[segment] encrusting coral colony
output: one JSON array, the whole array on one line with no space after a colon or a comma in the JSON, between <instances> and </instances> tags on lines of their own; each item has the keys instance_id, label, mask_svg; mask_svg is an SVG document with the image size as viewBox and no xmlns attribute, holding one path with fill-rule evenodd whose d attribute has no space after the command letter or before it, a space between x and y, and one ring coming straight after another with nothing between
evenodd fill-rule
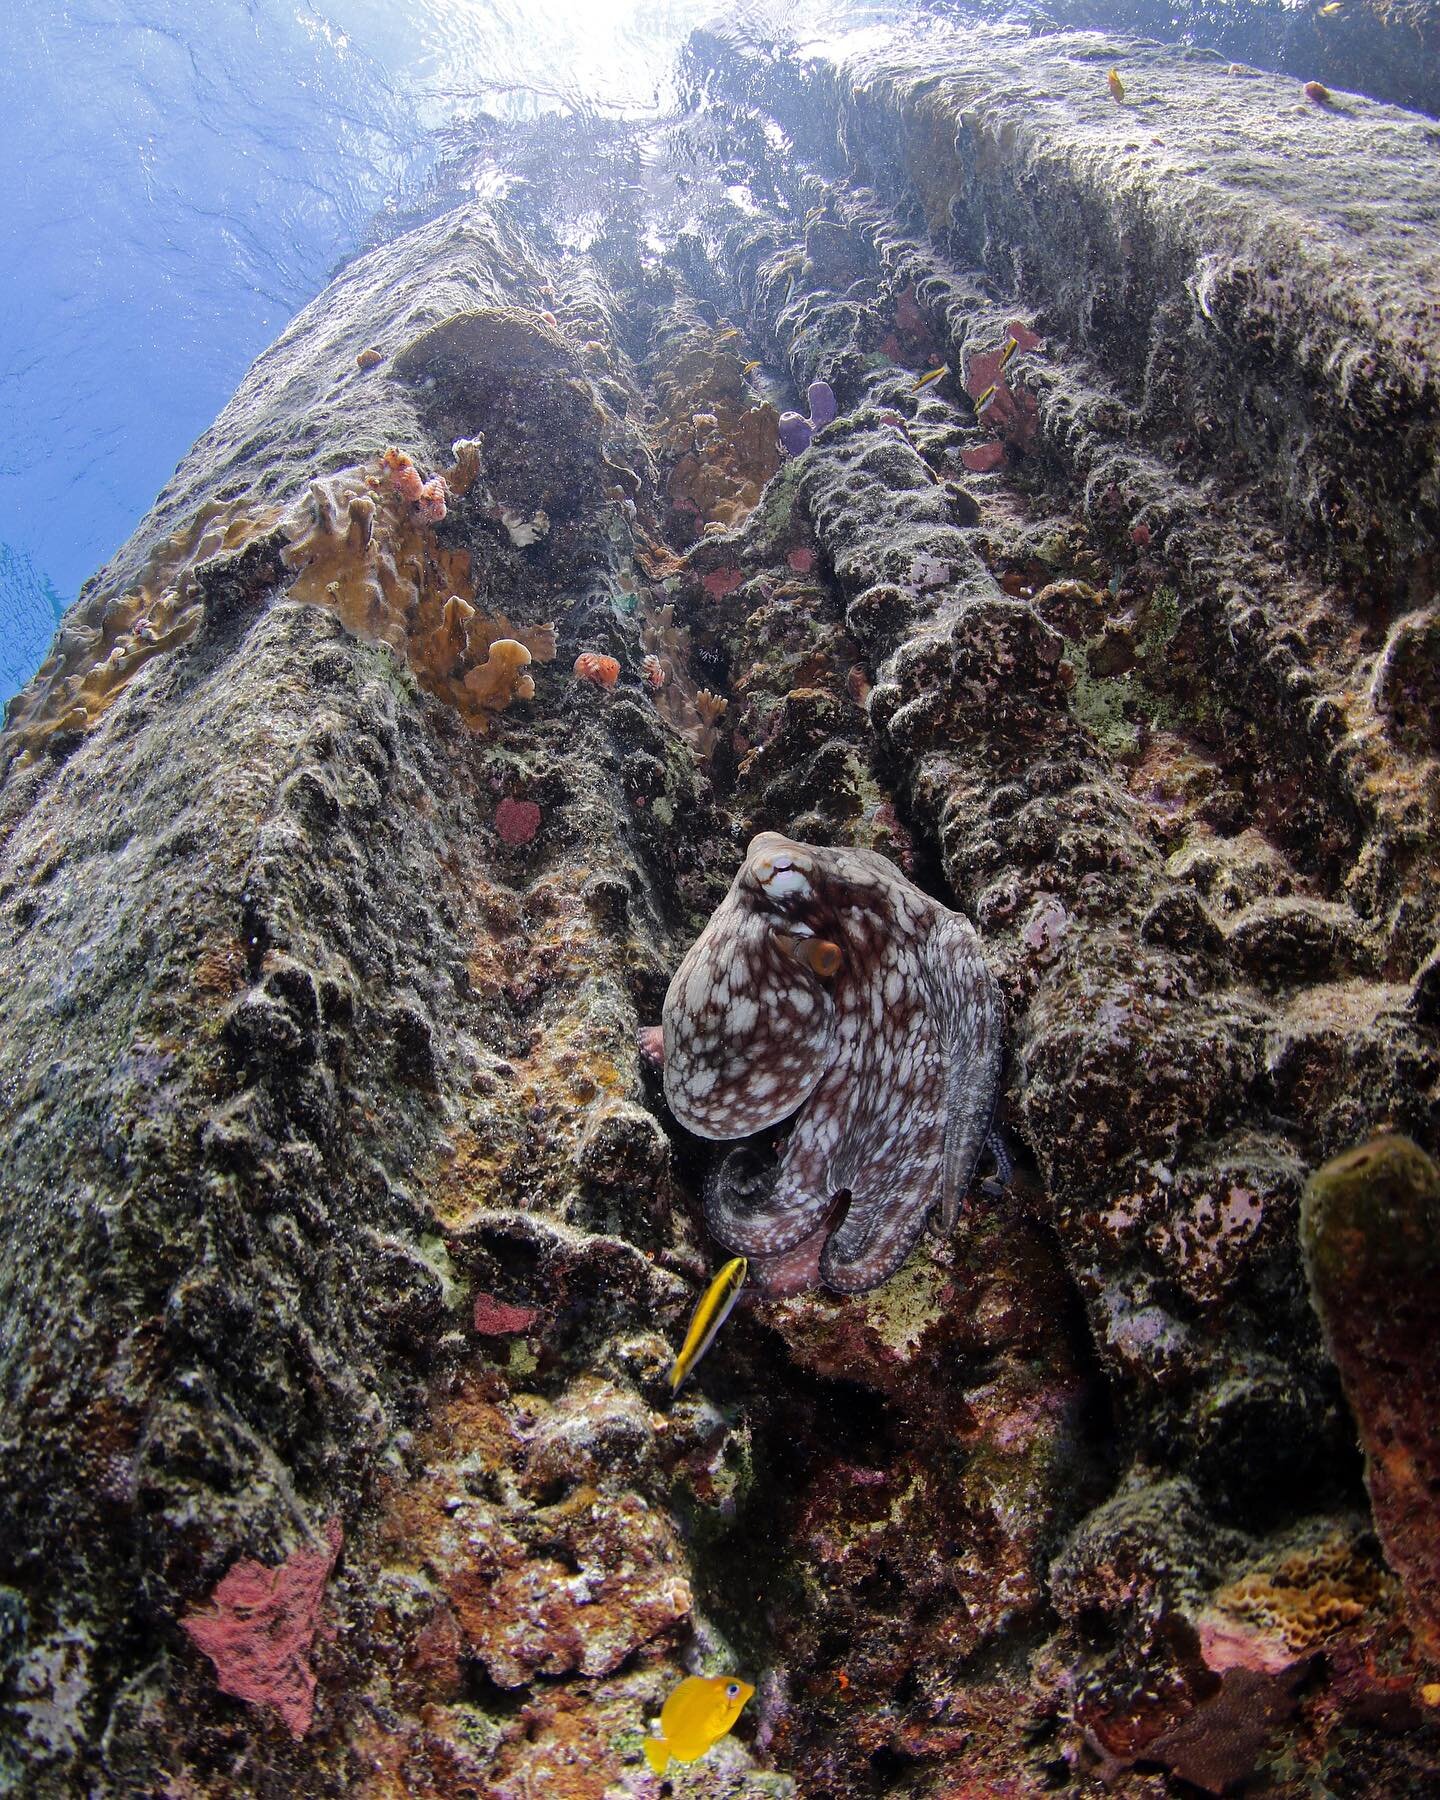
<instances>
[{"instance_id":1,"label":"encrusting coral colony","mask_svg":"<svg viewBox=\"0 0 1440 1800\"><path fill-rule=\"evenodd\" d=\"M0 736L0 1103L5 1133L0 1274L0 1787L33 1796L690 1796L1027 1800L1044 1794L1421 1800L1440 1784L1439 989L1438 360L1431 124L1382 103L1139 42L996 26L938 51L877 33L842 62L698 39L705 110L651 136L547 121L504 140L511 184L475 180L501 139L454 151L429 213L351 262L264 355L115 559L88 584ZM652 1772L643 1744L682 1675L734 1673L757 1691L702 1760ZM690 1308L732 1246L756 1264L715 1346L674 1399L667 1376ZM992 1101L1013 1168L976 1161Z\"/></svg>"}]
</instances>

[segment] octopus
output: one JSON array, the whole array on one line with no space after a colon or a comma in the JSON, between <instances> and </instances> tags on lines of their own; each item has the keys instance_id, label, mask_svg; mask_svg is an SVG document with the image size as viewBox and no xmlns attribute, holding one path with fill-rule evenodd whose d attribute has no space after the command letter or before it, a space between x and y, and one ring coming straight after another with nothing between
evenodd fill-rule
<instances>
[{"instance_id":1,"label":"octopus","mask_svg":"<svg viewBox=\"0 0 1440 1800\"><path fill-rule=\"evenodd\" d=\"M942 1234L952 1231L991 1130L1003 1043L1003 1002L970 923L915 887L886 858L869 851L806 845L767 832L753 839L731 888L674 975L664 1001L661 1043L664 1094L675 1117L689 1131L711 1140L751 1139L728 1153L705 1188L705 1223L719 1244L745 1257L770 1293L794 1291L819 1279L836 1292L857 1293L881 1285L906 1261L934 1212ZM756 1137L789 1121L778 1151Z\"/></svg>"}]
</instances>

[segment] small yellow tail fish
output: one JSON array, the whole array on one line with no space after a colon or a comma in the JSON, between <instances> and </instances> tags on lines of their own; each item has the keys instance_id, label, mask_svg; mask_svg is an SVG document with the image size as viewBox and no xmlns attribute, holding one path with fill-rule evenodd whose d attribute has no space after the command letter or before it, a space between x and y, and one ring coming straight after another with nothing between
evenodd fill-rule
<instances>
[{"instance_id":1,"label":"small yellow tail fish","mask_svg":"<svg viewBox=\"0 0 1440 1800\"><path fill-rule=\"evenodd\" d=\"M983 410L995 396L997 389L997 384L992 384L973 402L977 413Z\"/></svg>"},{"instance_id":2,"label":"small yellow tail fish","mask_svg":"<svg viewBox=\"0 0 1440 1800\"><path fill-rule=\"evenodd\" d=\"M1019 347L1019 339L1012 335L1008 339L1002 352L998 366L1002 372Z\"/></svg>"},{"instance_id":3,"label":"small yellow tail fish","mask_svg":"<svg viewBox=\"0 0 1440 1800\"><path fill-rule=\"evenodd\" d=\"M760 360L756 359L743 365L742 370L742 375L748 375L761 366Z\"/></svg>"},{"instance_id":4,"label":"small yellow tail fish","mask_svg":"<svg viewBox=\"0 0 1440 1800\"><path fill-rule=\"evenodd\" d=\"M912 392L918 392L936 382L949 373L948 365L942 364L919 378L913 385Z\"/></svg>"},{"instance_id":5,"label":"small yellow tail fish","mask_svg":"<svg viewBox=\"0 0 1440 1800\"><path fill-rule=\"evenodd\" d=\"M696 1307L669 1377L672 1394L676 1393L712 1344L734 1305L745 1279L748 1265L745 1257L736 1257L725 1263L713 1278Z\"/></svg>"},{"instance_id":6,"label":"small yellow tail fish","mask_svg":"<svg viewBox=\"0 0 1440 1800\"><path fill-rule=\"evenodd\" d=\"M646 1737L643 1750L650 1768L658 1775L664 1773L670 1762L691 1763L700 1759L732 1729L743 1708L755 1691L754 1686L731 1676L707 1677L691 1676L682 1681L665 1701L660 1718L660 1737Z\"/></svg>"},{"instance_id":7,"label":"small yellow tail fish","mask_svg":"<svg viewBox=\"0 0 1440 1800\"><path fill-rule=\"evenodd\" d=\"M1123 103L1125 98L1125 90L1117 69L1113 68L1107 73L1107 83L1111 96L1116 103Z\"/></svg>"},{"instance_id":8,"label":"small yellow tail fish","mask_svg":"<svg viewBox=\"0 0 1440 1800\"><path fill-rule=\"evenodd\" d=\"M1318 12L1319 17L1331 17L1342 11L1342 0L1328 0L1330 2L1319 7Z\"/></svg>"}]
</instances>

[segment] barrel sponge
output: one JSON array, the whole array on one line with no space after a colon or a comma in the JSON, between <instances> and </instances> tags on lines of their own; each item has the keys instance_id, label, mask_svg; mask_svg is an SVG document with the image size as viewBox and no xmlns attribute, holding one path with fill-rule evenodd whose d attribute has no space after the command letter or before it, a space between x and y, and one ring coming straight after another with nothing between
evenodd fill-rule
<instances>
[{"instance_id":1,"label":"barrel sponge","mask_svg":"<svg viewBox=\"0 0 1440 1800\"><path fill-rule=\"evenodd\" d=\"M395 380L414 389L416 405L431 436L442 442L471 441L483 434L486 478L517 512L528 516L538 510L565 517L598 500L605 442L619 428L616 418L602 405L576 351L555 324L541 313L512 308L487 308L452 316L430 327L396 353L390 368ZM457 452L457 468L463 481L465 459ZM451 492L464 491L446 476Z\"/></svg>"},{"instance_id":2,"label":"barrel sponge","mask_svg":"<svg viewBox=\"0 0 1440 1800\"><path fill-rule=\"evenodd\" d=\"M1359 1432L1375 1524L1387 1561L1400 1577L1416 1642L1427 1658L1440 1662L1440 1331L1440 1167L1407 1138L1387 1134L1328 1161L1310 1180L1301 1203L1301 1242L1311 1294Z\"/></svg>"}]
</instances>

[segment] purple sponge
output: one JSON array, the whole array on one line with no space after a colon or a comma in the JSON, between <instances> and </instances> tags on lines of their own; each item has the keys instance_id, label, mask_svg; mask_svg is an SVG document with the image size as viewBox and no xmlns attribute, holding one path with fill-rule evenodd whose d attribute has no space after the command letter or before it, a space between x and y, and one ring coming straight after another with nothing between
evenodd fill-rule
<instances>
[{"instance_id":1,"label":"purple sponge","mask_svg":"<svg viewBox=\"0 0 1440 1800\"><path fill-rule=\"evenodd\" d=\"M811 422L798 413L788 411L781 414L778 423L778 435L781 446L788 456L797 456L809 446L812 436Z\"/></svg>"},{"instance_id":2,"label":"purple sponge","mask_svg":"<svg viewBox=\"0 0 1440 1800\"><path fill-rule=\"evenodd\" d=\"M827 382L817 380L809 385L807 396L812 429L818 431L833 421L837 415L837 404L833 391Z\"/></svg>"}]
</instances>

